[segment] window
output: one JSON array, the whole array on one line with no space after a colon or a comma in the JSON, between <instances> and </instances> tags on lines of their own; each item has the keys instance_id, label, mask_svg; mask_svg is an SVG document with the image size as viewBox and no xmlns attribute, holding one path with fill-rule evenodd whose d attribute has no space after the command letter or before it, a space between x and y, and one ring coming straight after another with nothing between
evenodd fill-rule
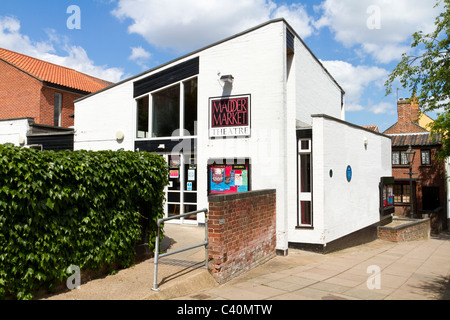
<instances>
[{"instance_id":1,"label":"window","mask_svg":"<svg viewBox=\"0 0 450 320\"><path fill-rule=\"evenodd\" d=\"M406 151L393 151L392 154L392 164L395 165L409 165L408 157L407 156Z\"/></svg>"},{"instance_id":2,"label":"window","mask_svg":"<svg viewBox=\"0 0 450 320\"><path fill-rule=\"evenodd\" d=\"M137 100L137 138L148 138L149 130L149 96L147 96Z\"/></svg>"},{"instance_id":3,"label":"window","mask_svg":"<svg viewBox=\"0 0 450 320\"><path fill-rule=\"evenodd\" d=\"M424 165L431 165L431 154L430 150L421 150L421 164Z\"/></svg>"},{"instance_id":4,"label":"window","mask_svg":"<svg viewBox=\"0 0 450 320\"><path fill-rule=\"evenodd\" d=\"M189 132L189 134L193 136L196 135L197 127L196 129L197 117L197 94L198 90L197 85L197 78L184 82L184 129Z\"/></svg>"},{"instance_id":5,"label":"window","mask_svg":"<svg viewBox=\"0 0 450 320\"><path fill-rule=\"evenodd\" d=\"M180 84L168 88L152 94L153 101L152 116L152 137L171 137L174 132L175 131L180 129Z\"/></svg>"},{"instance_id":6,"label":"window","mask_svg":"<svg viewBox=\"0 0 450 320\"><path fill-rule=\"evenodd\" d=\"M62 94L58 93L55 93L54 96L54 126L61 126L61 121L62 103Z\"/></svg>"},{"instance_id":7,"label":"window","mask_svg":"<svg viewBox=\"0 0 450 320\"><path fill-rule=\"evenodd\" d=\"M193 78L158 91L156 91L147 96L137 99L137 134L137 138L164 138L175 136L192 136L196 135L198 94L197 82L197 78Z\"/></svg>"},{"instance_id":8,"label":"window","mask_svg":"<svg viewBox=\"0 0 450 320\"><path fill-rule=\"evenodd\" d=\"M394 186L394 202L397 203L410 203L410 186L405 184L406 185L401 184L397 184L395 185Z\"/></svg>"},{"instance_id":9,"label":"window","mask_svg":"<svg viewBox=\"0 0 450 320\"><path fill-rule=\"evenodd\" d=\"M298 175L299 191L298 189L299 204L297 222L297 227L312 227L312 180L311 163L312 159L311 150L311 139L303 139L299 141Z\"/></svg>"}]
</instances>

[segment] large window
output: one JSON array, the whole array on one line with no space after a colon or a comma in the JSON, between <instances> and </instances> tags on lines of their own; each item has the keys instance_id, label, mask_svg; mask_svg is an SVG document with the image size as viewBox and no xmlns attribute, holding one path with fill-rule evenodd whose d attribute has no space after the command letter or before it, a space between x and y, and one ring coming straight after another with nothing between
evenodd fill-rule
<instances>
[{"instance_id":1,"label":"large window","mask_svg":"<svg viewBox=\"0 0 450 320\"><path fill-rule=\"evenodd\" d=\"M193 78L173 85L158 91L152 92L150 95L137 99L137 138L165 138L175 136L196 136L198 91L197 84L197 78Z\"/></svg>"},{"instance_id":2,"label":"large window","mask_svg":"<svg viewBox=\"0 0 450 320\"><path fill-rule=\"evenodd\" d=\"M174 132L180 128L180 84L168 88L152 94L153 101L152 120L152 137L171 137Z\"/></svg>"}]
</instances>

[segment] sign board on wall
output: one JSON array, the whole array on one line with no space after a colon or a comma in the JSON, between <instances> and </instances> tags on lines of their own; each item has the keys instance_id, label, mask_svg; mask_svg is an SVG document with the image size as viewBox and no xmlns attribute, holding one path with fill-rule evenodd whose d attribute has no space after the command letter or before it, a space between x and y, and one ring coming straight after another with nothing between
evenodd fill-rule
<instances>
[{"instance_id":1,"label":"sign board on wall","mask_svg":"<svg viewBox=\"0 0 450 320\"><path fill-rule=\"evenodd\" d=\"M211 138L216 137L242 137L251 135L251 99L250 95L241 95L237 96L210 98L209 108L210 112L209 129L209 134Z\"/></svg>"}]
</instances>

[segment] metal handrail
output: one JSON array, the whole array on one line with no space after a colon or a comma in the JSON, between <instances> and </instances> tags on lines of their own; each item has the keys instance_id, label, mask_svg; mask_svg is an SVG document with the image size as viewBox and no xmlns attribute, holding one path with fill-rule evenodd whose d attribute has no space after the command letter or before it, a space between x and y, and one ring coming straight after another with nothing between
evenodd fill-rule
<instances>
[{"instance_id":1,"label":"metal handrail","mask_svg":"<svg viewBox=\"0 0 450 320\"><path fill-rule=\"evenodd\" d=\"M167 256L182 252L200 247L205 245L205 265L208 269L208 209L203 209L201 210L195 211L179 215L173 216L167 218L159 219L157 222L157 232L155 248L155 254L154 263L155 267L154 276L154 282L152 290L155 291L159 291L157 280L158 267L158 263L159 259ZM159 254L160 240L159 242L160 230L160 226L163 222L171 220L190 216L195 214L195 215L200 213L205 213L205 240L203 243L181 249L163 254Z\"/></svg>"}]
</instances>

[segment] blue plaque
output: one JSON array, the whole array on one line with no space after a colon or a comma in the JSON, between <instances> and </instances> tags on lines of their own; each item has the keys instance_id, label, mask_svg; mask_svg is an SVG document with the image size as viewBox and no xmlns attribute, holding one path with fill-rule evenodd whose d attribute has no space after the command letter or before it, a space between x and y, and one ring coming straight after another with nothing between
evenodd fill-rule
<instances>
[{"instance_id":1,"label":"blue plaque","mask_svg":"<svg viewBox=\"0 0 450 320\"><path fill-rule=\"evenodd\" d=\"M352 170L351 166L348 166L347 169L347 178L348 182L350 182L352 178Z\"/></svg>"}]
</instances>

